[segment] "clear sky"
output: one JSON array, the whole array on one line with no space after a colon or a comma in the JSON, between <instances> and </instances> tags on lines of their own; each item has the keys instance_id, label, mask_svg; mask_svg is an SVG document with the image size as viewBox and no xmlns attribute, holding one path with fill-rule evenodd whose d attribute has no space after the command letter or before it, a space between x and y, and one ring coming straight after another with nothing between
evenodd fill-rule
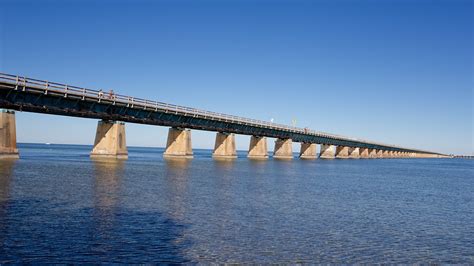
<instances>
[{"instance_id":1,"label":"clear sky","mask_svg":"<svg viewBox=\"0 0 474 266\"><path fill-rule=\"evenodd\" d=\"M473 10L473 1L442 0L278 1L43 1L16 1L0 0L0 72L15 74L91 88L113 89L118 93L237 115L289 124L295 118L298 126L337 134L446 153L473 154ZM24 113L17 113L18 142L37 142L93 144L97 120ZM127 143L132 146L165 146L167 129L163 127L127 124ZM193 131L193 146L197 148L213 148L215 133ZM249 136L237 136L237 148L248 149Z\"/></svg>"}]
</instances>

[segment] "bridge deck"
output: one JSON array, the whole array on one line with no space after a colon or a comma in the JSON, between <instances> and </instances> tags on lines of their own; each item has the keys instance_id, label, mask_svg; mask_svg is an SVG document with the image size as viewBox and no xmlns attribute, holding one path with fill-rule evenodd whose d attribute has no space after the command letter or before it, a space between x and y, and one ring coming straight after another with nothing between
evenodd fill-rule
<instances>
[{"instance_id":1,"label":"bridge deck","mask_svg":"<svg viewBox=\"0 0 474 266\"><path fill-rule=\"evenodd\" d=\"M40 80L0 73L0 107L23 111L81 117L95 118L137 123L188 128L195 129L280 138L290 138L296 142L328 144L411 152L436 153L352 138L284 125L203 110L117 94Z\"/></svg>"}]
</instances>

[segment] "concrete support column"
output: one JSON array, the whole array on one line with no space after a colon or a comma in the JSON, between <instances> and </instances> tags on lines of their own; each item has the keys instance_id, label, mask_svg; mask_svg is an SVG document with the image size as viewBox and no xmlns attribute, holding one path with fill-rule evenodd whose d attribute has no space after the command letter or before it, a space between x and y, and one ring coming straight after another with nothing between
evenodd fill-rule
<instances>
[{"instance_id":1,"label":"concrete support column","mask_svg":"<svg viewBox=\"0 0 474 266\"><path fill-rule=\"evenodd\" d=\"M189 129L175 128L170 128L168 134L166 151L165 149L164 155L163 153L164 158L184 158L188 159L193 158L192 144L191 139L191 132Z\"/></svg>"},{"instance_id":2,"label":"concrete support column","mask_svg":"<svg viewBox=\"0 0 474 266\"><path fill-rule=\"evenodd\" d=\"M360 157L360 148L356 147L349 147L349 158L354 159L359 159Z\"/></svg>"},{"instance_id":3,"label":"concrete support column","mask_svg":"<svg viewBox=\"0 0 474 266\"><path fill-rule=\"evenodd\" d=\"M360 148L359 154L360 152L360 158L369 158L369 149L367 148Z\"/></svg>"},{"instance_id":4,"label":"concrete support column","mask_svg":"<svg viewBox=\"0 0 474 266\"><path fill-rule=\"evenodd\" d=\"M276 159L292 159L293 157L292 144L292 140L290 139L277 139L275 142L274 156L272 156Z\"/></svg>"},{"instance_id":5,"label":"concrete support column","mask_svg":"<svg viewBox=\"0 0 474 266\"><path fill-rule=\"evenodd\" d=\"M301 143L300 158L303 159L317 159L317 144L315 143Z\"/></svg>"},{"instance_id":6,"label":"concrete support column","mask_svg":"<svg viewBox=\"0 0 474 266\"><path fill-rule=\"evenodd\" d=\"M377 150L376 154L376 158L383 158L383 150Z\"/></svg>"},{"instance_id":7,"label":"concrete support column","mask_svg":"<svg viewBox=\"0 0 474 266\"><path fill-rule=\"evenodd\" d=\"M347 159L349 155L349 147L343 146L337 146L336 151L336 158L343 159Z\"/></svg>"},{"instance_id":8,"label":"concrete support column","mask_svg":"<svg viewBox=\"0 0 474 266\"><path fill-rule=\"evenodd\" d=\"M250 145L249 147L248 158L253 159L266 159L268 158L268 154L267 141L266 137L251 136Z\"/></svg>"},{"instance_id":9,"label":"concrete support column","mask_svg":"<svg viewBox=\"0 0 474 266\"><path fill-rule=\"evenodd\" d=\"M375 149L368 149L369 151L369 158L376 158L377 156L377 150Z\"/></svg>"},{"instance_id":10,"label":"concrete support column","mask_svg":"<svg viewBox=\"0 0 474 266\"><path fill-rule=\"evenodd\" d=\"M336 146L332 145L323 144L321 145L320 158L325 159L334 159L336 155Z\"/></svg>"},{"instance_id":11,"label":"concrete support column","mask_svg":"<svg viewBox=\"0 0 474 266\"><path fill-rule=\"evenodd\" d=\"M385 149L382 153L382 157L385 158L390 158L390 153L389 155L390 151L386 150Z\"/></svg>"},{"instance_id":12,"label":"concrete support column","mask_svg":"<svg viewBox=\"0 0 474 266\"><path fill-rule=\"evenodd\" d=\"M15 112L10 110L0 109L0 158L11 158L15 159L19 157L16 140L16 129Z\"/></svg>"},{"instance_id":13,"label":"concrete support column","mask_svg":"<svg viewBox=\"0 0 474 266\"><path fill-rule=\"evenodd\" d=\"M93 150L92 150L90 157L95 158L107 158L128 159L128 153L126 145L125 125L123 122L109 121L105 121L103 120L98 122Z\"/></svg>"},{"instance_id":14,"label":"concrete support column","mask_svg":"<svg viewBox=\"0 0 474 266\"><path fill-rule=\"evenodd\" d=\"M218 132L216 135L215 148L214 146L213 158L220 159L233 159L237 158L236 146L235 141L235 134L231 133L224 133Z\"/></svg>"}]
</instances>

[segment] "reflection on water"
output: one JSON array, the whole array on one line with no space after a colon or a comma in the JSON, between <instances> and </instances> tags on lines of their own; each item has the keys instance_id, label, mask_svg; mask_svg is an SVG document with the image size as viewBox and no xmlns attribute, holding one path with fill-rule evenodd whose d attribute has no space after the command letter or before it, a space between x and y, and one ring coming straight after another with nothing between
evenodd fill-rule
<instances>
[{"instance_id":1,"label":"reflection on water","mask_svg":"<svg viewBox=\"0 0 474 266\"><path fill-rule=\"evenodd\" d=\"M121 184L124 172L124 160L106 159L92 159L94 167L94 185L93 189L94 205L94 214L97 224L95 227L95 233L97 237L105 238L109 238L114 234L115 220L118 202L120 201L120 194Z\"/></svg>"},{"instance_id":2,"label":"reflection on water","mask_svg":"<svg viewBox=\"0 0 474 266\"><path fill-rule=\"evenodd\" d=\"M188 159L171 158L167 158L163 161L165 161L166 165L170 170L175 171L175 170L178 171L174 173L182 173L180 174L186 173L182 170L185 170L190 167L188 166L191 164L192 160Z\"/></svg>"},{"instance_id":3,"label":"reflection on water","mask_svg":"<svg viewBox=\"0 0 474 266\"><path fill-rule=\"evenodd\" d=\"M94 159L92 161L94 165L94 192L95 204L100 211L104 213L111 213L116 205L119 198L120 191L121 185L121 181L123 177L124 171L124 166L125 162L122 160L100 160Z\"/></svg>"},{"instance_id":4,"label":"reflection on water","mask_svg":"<svg viewBox=\"0 0 474 266\"><path fill-rule=\"evenodd\" d=\"M170 214L172 218L180 220L184 218L187 210L185 202L188 195L189 177L189 168L192 161L187 159L182 160L180 159L168 159L164 161L166 167L164 172L165 182L164 184L166 187L165 191L168 192L166 196L170 206Z\"/></svg>"},{"instance_id":5,"label":"reflection on water","mask_svg":"<svg viewBox=\"0 0 474 266\"><path fill-rule=\"evenodd\" d=\"M212 151L197 150L193 160L162 160L163 149L130 148L128 161L92 161L88 156L91 147L55 145L26 145L21 147L23 157L16 162L0 163L0 263L129 263L133 262L154 263L179 263L188 262L219 263L294 264L299 262L344 264L349 263L474 263L474 243L472 239L474 210L472 160L349 160L281 161L275 160L257 161L245 159L245 154L233 161L211 160Z\"/></svg>"},{"instance_id":6,"label":"reflection on water","mask_svg":"<svg viewBox=\"0 0 474 266\"><path fill-rule=\"evenodd\" d=\"M3 206L5 205L9 198L11 178L12 178L13 170L17 160L15 159L0 159L0 215L2 214L1 213L4 208Z\"/></svg>"},{"instance_id":7,"label":"reflection on water","mask_svg":"<svg viewBox=\"0 0 474 266\"><path fill-rule=\"evenodd\" d=\"M6 216L7 209L8 207L8 203L10 199L11 181L14 169L16 163L16 159L0 159L0 222L5 219L1 219Z\"/></svg>"},{"instance_id":8,"label":"reflection on water","mask_svg":"<svg viewBox=\"0 0 474 266\"><path fill-rule=\"evenodd\" d=\"M214 160L213 163L216 167L216 169L227 170L232 169L236 162L236 160L234 159L217 159L219 160Z\"/></svg>"},{"instance_id":9,"label":"reflection on water","mask_svg":"<svg viewBox=\"0 0 474 266\"><path fill-rule=\"evenodd\" d=\"M16 163L16 159L0 159L0 249L4 249L5 238L6 234L6 230L8 227L8 207L10 199L10 195L12 178L14 167Z\"/></svg>"}]
</instances>

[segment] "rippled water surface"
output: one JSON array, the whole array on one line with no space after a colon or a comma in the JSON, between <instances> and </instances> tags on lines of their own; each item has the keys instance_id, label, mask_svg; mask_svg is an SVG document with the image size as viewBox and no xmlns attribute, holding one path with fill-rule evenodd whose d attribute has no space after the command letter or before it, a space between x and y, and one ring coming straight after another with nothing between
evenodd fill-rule
<instances>
[{"instance_id":1,"label":"rippled water surface","mask_svg":"<svg viewBox=\"0 0 474 266\"><path fill-rule=\"evenodd\" d=\"M211 158L211 151L195 150L195 159L188 161L167 161L162 159L162 149L129 148L130 160L120 162L91 161L88 156L91 147L81 146L24 144L20 146L22 158L16 161L0 161L0 262L258 262L295 263L299 262L356 263L370 262L395 263L432 262L455 263L474 263L474 165L472 160L452 159L399 159L381 160L249 161L243 153L233 162L215 161Z\"/></svg>"}]
</instances>

